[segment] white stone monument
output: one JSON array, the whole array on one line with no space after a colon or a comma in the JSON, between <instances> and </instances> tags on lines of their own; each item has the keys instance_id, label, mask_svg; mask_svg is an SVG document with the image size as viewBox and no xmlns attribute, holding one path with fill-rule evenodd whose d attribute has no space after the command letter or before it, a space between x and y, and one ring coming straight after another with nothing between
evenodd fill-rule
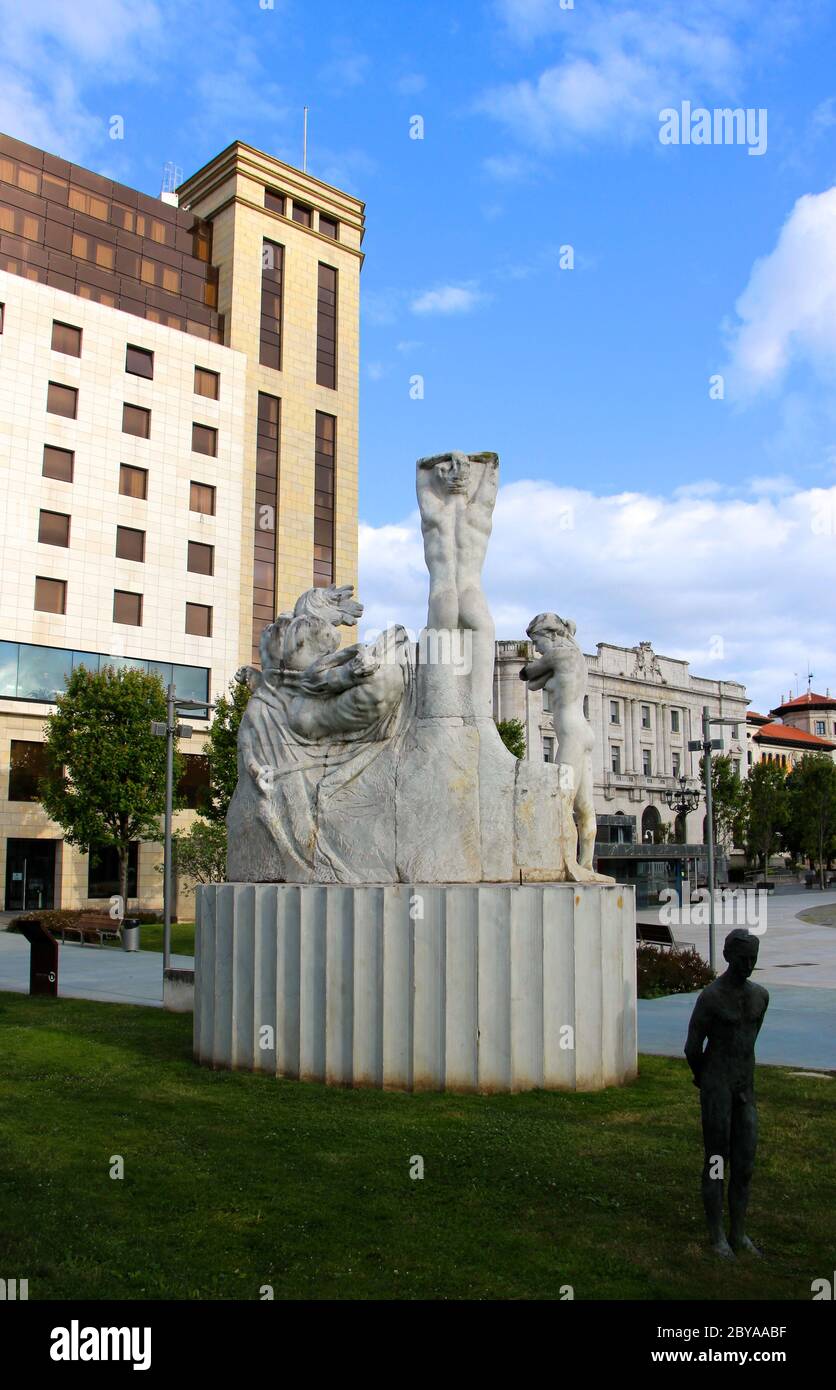
<instances>
[{"instance_id":1,"label":"white stone monument","mask_svg":"<svg viewBox=\"0 0 836 1390\"><path fill-rule=\"evenodd\" d=\"M583 711L586 671L570 622L542 613L528 629L540 656L521 673L537 687L549 685L559 744L557 764L515 759L500 739L491 713L495 629L480 581L498 485L497 455L452 453L417 461L417 488L430 584L428 620L414 656L404 628L391 627L372 644L340 647L339 626L355 624L363 611L349 587L310 590L266 628L261 641L261 672L246 667L238 674L253 690L239 730L239 781L229 812L228 884L198 888L195 984L195 1053L201 1062L336 1083L435 1089L515 1090L536 1087L593 1089L627 1080L636 1072L634 891L592 870L595 823L589 783L591 732Z\"/></svg>"}]
</instances>

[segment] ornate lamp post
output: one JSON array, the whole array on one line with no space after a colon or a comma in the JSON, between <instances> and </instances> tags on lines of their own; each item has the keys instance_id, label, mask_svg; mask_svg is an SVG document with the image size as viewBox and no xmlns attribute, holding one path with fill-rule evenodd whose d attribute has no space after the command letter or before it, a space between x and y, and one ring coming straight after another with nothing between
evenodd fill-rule
<instances>
[{"instance_id":1,"label":"ornate lamp post","mask_svg":"<svg viewBox=\"0 0 836 1390\"><path fill-rule=\"evenodd\" d=\"M683 773L678 780L675 786L665 789L663 794L667 806L676 812L677 816L685 816L696 809L701 797L700 788L687 786L688 778Z\"/></svg>"}]
</instances>

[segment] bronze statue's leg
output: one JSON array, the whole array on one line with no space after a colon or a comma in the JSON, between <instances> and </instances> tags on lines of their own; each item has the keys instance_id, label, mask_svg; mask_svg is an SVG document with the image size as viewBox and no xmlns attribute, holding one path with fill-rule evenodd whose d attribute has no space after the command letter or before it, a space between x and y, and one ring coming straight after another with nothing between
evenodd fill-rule
<instances>
[{"instance_id":1,"label":"bronze statue's leg","mask_svg":"<svg viewBox=\"0 0 836 1390\"><path fill-rule=\"evenodd\" d=\"M735 1098L733 1105L731 1136L731 1162L729 1188L730 1242L734 1252L746 1251L757 1255L761 1253L745 1233L744 1229L757 1144L757 1111L753 1098L741 1099Z\"/></svg>"},{"instance_id":2,"label":"bronze statue's leg","mask_svg":"<svg viewBox=\"0 0 836 1390\"><path fill-rule=\"evenodd\" d=\"M700 1089L703 1136L705 1158L702 1175L702 1195L710 1241L715 1252L726 1259L734 1256L723 1227L724 1180L722 1175L712 1176L720 1168L720 1174L724 1174L729 1163L732 1111L732 1099L730 1091L723 1082L712 1084L711 1079L703 1077ZM718 1159L722 1159L722 1165L718 1165Z\"/></svg>"}]
</instances>

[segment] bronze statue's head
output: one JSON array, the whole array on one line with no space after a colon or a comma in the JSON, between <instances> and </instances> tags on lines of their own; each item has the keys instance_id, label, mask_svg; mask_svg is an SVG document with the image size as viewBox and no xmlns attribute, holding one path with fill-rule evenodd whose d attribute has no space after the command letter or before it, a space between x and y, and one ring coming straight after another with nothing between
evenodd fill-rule
<instances>
[{"instance_id":1,"label":"bronze statue's head","mask_svg":"<svg viewBox=\"0 0 836 1390\"><path fill-rule=\"evenodd\" d=\"M727 935L724 944L723 953L732 973L740 978L746 979L750 977L756 965L759 951L759 938L743 928L736 928Z\"/></svg>"}]
</instances>

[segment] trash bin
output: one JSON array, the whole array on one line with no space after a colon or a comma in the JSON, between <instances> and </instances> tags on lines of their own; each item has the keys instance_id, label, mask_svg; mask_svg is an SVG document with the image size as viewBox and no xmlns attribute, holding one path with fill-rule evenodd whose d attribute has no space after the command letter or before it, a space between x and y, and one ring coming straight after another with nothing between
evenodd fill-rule
<instances>
[{"instance_id":1,"label":"trash bin","mask_svg":"<svg viewBox=\"0 0 836 1390\"><path fill-rule=\"evenodd\" d=\"M21 931L30 944L30 995L46 995L58 997L58 971L59 943L57 939L40 920L33 919L20 923Z\"/></svg>"},{"instance_id":2,"label":"trash bin","mask_svg":"<svg viewBox=\"0 0 836 1390\"><path fill-rule=\"evenodd\" d=\"M124 951L138 951L140 943L140 924L139 919L124 918L122 921L121 930L122 947Z\"/></svg>"}]
</instances>

